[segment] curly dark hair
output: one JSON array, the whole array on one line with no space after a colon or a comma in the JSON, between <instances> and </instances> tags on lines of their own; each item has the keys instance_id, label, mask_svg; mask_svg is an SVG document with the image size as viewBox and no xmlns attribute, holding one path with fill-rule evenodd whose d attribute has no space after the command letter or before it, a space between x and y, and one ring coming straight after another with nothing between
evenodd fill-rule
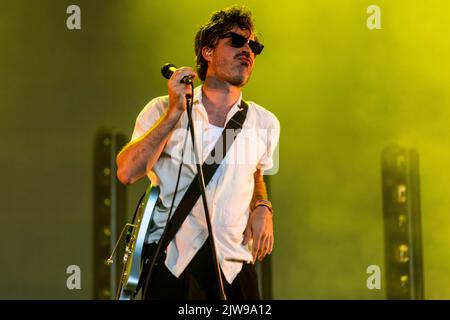
<instances>
[{"instance_id":1,"label":"curly dark hair","mask_svg":"<svg viewBox=\"0 0 450 320\"><path fill-rule=\"evenodd\" d=\"M196 57L196 68L200 80L204 81L206 77L206 73L208 66L207 62L203 57L202 52L202 48L206 46L213 49L216 46L220 36L234 28L236 26L243 30L250 30L253 34L255 30L251 12L245 7L235 5L215 12L211 16L208 22L199 27L195 37L194 46Z\"/></svg>"}]
</instances>

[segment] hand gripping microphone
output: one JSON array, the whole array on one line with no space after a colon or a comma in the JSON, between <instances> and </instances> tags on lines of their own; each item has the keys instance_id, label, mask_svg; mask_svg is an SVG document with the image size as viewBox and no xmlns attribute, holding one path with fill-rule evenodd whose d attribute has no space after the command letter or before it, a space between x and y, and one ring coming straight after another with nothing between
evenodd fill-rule
<instances>
[{"instance_id":1,"label":"hand gripping microphone","mask_svg":"<svg viewBox=\"0 0 450 320\"><path fill-rule=\"evenodd\" d=\"M161 72L163 76L167 79L170 79L172 75L176 70L178 68L173 64L167 63L161 68ZM180 82L186 84L192 84L193 82L193 80L191 76L186 76L182 78Z\"/></svg>"}]
</instances>

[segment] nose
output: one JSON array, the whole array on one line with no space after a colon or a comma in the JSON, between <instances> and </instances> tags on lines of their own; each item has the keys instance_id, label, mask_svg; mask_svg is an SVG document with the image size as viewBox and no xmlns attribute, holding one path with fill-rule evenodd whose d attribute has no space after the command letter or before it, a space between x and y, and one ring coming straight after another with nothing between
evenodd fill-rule
<instances>
[{"instance_id":1,"label":"nose","mask_svg":"<svg viewBox=\"0 0 450 320\"><path fill-rule=\"evenodd\" d=\"M249 44L247 43L242 47L241 48L240 53L241 55L245 55L246 57L250 57L249 58L254 56L253 52L249 46Z\"/></svg>"},{"instance_id":2,"label":"nose","mask_svg":"<svg viewBox=\"0 0 450 320\"><path fill-rule=\"evenodd\" d=\"M243 47L246 51L246 52L250 53L254 53L253 52L250 47L249 44L248 40L244 45Z\"/></svg>"}]
</instances>

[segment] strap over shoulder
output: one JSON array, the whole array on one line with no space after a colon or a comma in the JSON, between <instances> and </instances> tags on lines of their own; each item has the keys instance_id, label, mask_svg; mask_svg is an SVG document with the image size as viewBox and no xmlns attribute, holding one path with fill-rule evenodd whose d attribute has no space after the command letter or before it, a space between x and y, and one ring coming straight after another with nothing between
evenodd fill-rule
<instances>
[{"instance_id":1,"label":"strap over shoulder","mask_svg":"<svg viewBox=\"0 0 450 320\"><path fill-rule=\"evenodd\" d=\"M240 132L245 121L248 109L248 104L243 100L241 100L240 108L227 123L222 133L221 138L219 138L215 146L212 150L207 159L202 165L204 175L205 187L207 186L220 164L215 161L207 161L214 159L214 150L222 145L224 149L222 161L239 133ZM198 173L192 181L175 211L172 217L168 222L167 231L160 240L162 243L162 248L166 248L177 232L199 198L201 193L198 181ZM227 129L239 130L236 134L232 135L233 139L232 143L226 143L226 133Z\"/></svg>"}]
</instances>

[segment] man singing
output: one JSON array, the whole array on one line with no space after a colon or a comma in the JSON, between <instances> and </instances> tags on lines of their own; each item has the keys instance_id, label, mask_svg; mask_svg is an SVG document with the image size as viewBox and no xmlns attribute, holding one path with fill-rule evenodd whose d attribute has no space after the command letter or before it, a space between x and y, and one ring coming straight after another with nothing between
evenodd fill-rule
<instances>
[{"instance_id":1,"label":"man singing","mask_svg":"<svg viewBox=\"0 0 450 320\"><path fill-rule=\"evenodd\" d=\"M168 82L168 95L156 98L147 104L137 118L132 138L117 157L117 176L123 184L132 184L147 175L160 189L160 200L156 206L144 253L145 264L152 260L156 246L164 231L174 195L174 211L198 172L195 163L184 161L186 153L194 152L190 134L186 130L188 122L186 95L191 94L191 87L181 82L184 77L198 78L204 83L194 89L192 115L195 131L195 143L201 163L208 157L230 119L245 108L246 114L242 128L212 178L206 186L206 194L217 256L226 295L231 300L260 299L257 277L254 263L272 252L273 243L272 207L267 195L263 178L264 171L272 168L274 151L278 143L280 127L277 118L270 112L255 103L243 100L241 89L249 80L257 57L265 47L257 40L251 13L245 8L234 6L213 13L209 21L200 27L195 37L196 71L187 66L176 70ZM218 299L218 294L203 203L200 197L167 247L163 248L162 257L153 270L148 282L144 283L144 299ZM180 162L183 162L177 192L175 191ZM186 142L179 136L179 131L189 136Z\"/></svg>"}]
</instances>

